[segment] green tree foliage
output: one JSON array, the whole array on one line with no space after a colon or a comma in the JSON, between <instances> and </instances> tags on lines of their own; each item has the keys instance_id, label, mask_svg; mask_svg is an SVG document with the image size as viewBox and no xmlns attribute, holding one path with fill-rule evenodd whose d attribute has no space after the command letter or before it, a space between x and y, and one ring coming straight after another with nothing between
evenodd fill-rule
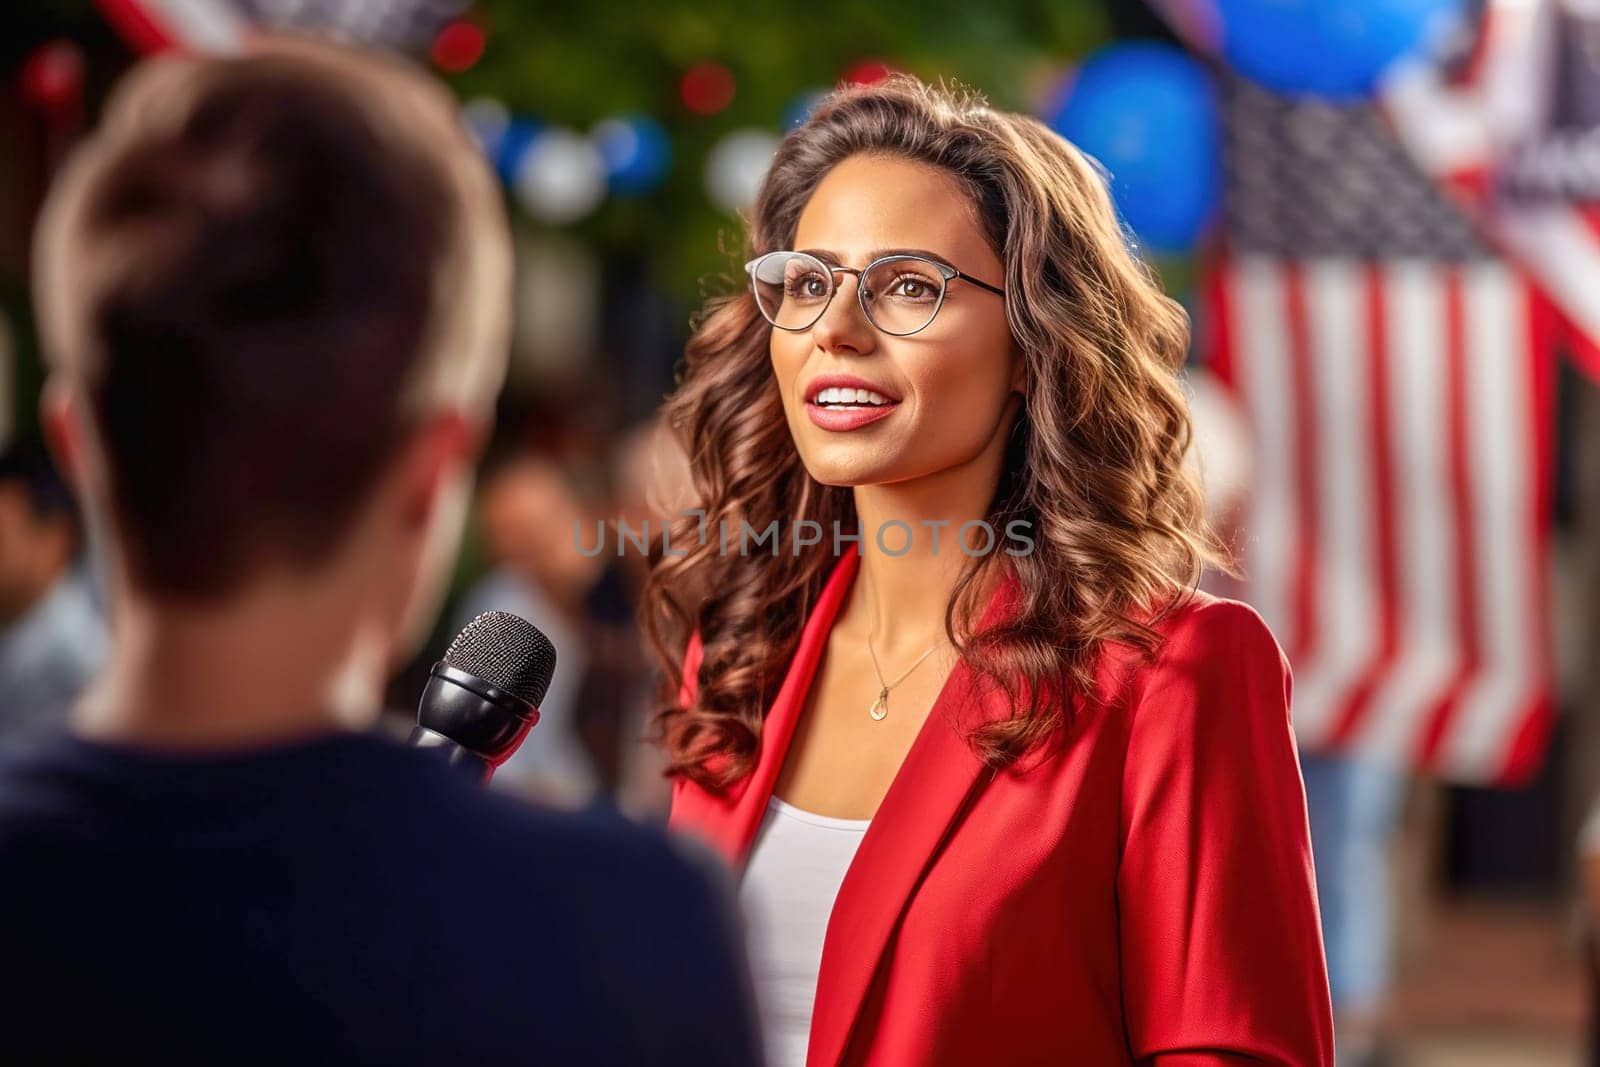
<instances>
[{"instance_id":1,"label":"green tree foliage","mask_svg":"<svg viewBox=\"0 0 1600 1067\"><path fill-rule=\"evenodd\" d=\"M719 138L736 129L753 125L779 132L791 104L805 92L831 87L859 60L874 58L929 79L952 79L984 92L997 106L1030 110L1065 63L1103 42L1111 32L1097 0L931 0L870 3L829 0L783 4L730 0L575 3L531 3L526 0L484 0L477 9L489 31L487 51L476 67L450 80L462 99L493 97L516 113L585 131L604 118L631 113L649 114L669 131L674 156L671 174L661 187L640 199L612 198L576 231L604 254L644 260L659 284L687 303L732 283L742 238L737 221L709 202L704 185L705 158ZM678 97L683 72L705 60L720 63L735 75L738 90L728 109L709 117L692 113Z\"/></svg>"}]
</instances>

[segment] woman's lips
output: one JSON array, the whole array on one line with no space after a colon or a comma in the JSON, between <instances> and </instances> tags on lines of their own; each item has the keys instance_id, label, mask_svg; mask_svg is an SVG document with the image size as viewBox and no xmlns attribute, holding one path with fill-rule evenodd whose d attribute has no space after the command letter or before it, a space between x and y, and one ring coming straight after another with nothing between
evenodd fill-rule
<instances>
[{"instance_id":1,"label":"woman's lips","mask_svg":"<svg viewBox=\"0 0 1600 1067\"><path fill-rule=\"evenodd\" d=\"M846 432L860 429L887 417L899 406L897 402L879 405L823 405L809 401L805 407L813 424L825 430L837 432Z\"/></svg>"}]
</instances>

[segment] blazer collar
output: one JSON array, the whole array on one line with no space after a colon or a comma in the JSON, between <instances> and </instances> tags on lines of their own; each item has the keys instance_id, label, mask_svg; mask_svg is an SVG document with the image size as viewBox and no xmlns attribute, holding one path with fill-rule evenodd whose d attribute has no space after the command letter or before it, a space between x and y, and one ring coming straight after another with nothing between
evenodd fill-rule
<instances>
[{"instance_id":1,"label":"blazer collar","mask_svg":"<svg viewBox=\"0 0 1600 1067\"><path fill-rule=\"evenodd\" d=\"M859 555L849 552L835 566L804 625L790 666L762 725L756 764L750 773L721 797L693 790L684 800L697 811L674 812L674 821L693 822L697 833L718 849L737 872L742 873L774 791L789 746L804 707L812 681L834 623L859 566Z\"/></svg>"},{"instance_id":2,"label":"blazer collar","mask_svg":"<svg viewBox=\"0 0 1600 1067\"><path fill-rule=\"evenodd\" d=\"M1003 696L958 660L864 836L834 904L826 936L813 1017L808 1065L836 1064L844 1056L887 947L919 882L991 775L964 736L974 724L1010 713ZM757 764L739 790L696 821L739 871L743 870L767 809L833 625L859 568L859 555L850 552L834 568L804 626L789 669L763 724ZM1010 612L1015 597L1014 579L1006 578L988 603L979 623L980 631Z\"/></svg>"}]
</instances>

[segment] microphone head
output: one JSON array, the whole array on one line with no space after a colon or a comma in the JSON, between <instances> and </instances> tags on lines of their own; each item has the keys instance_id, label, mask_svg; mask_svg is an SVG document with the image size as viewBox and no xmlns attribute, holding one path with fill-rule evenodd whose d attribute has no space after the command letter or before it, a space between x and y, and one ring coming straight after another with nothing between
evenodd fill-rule
<instances>
[{"instance_id":1,"label":"microphone head","mask_svg":"<svg viewBox=\"0 0 1600 1067\"><path fill-rule=\"evenodd\" d=\"M549 639L531 623L504 611L488 611L474 618L452 642L442 659L444 665L475 676L537 708L551 683L556 663L556 651Z\"/></svg>"}]
</instances>

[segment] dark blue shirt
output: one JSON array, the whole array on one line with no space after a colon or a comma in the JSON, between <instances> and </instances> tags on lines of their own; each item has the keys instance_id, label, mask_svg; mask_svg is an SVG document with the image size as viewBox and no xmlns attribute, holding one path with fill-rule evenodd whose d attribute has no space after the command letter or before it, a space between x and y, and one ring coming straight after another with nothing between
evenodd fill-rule
<instances>
[{"instance_id":1,"label":"dark blue shirt","mask_svg":"<svg viewBox=\"0 0 1600 1067\"><path fill-rule=\"evenodd\" d=\"M374 735L344 735L248 755L190 759L98 745L57 734L0 750L0 1046L12 1063L62 1059L108 1062L236 1062L746 1064L758 1058L748 985L725 897L713 877L656 833L612 817L547 813L478 787L455 770Z\"/></svg>"}]
</instances>

